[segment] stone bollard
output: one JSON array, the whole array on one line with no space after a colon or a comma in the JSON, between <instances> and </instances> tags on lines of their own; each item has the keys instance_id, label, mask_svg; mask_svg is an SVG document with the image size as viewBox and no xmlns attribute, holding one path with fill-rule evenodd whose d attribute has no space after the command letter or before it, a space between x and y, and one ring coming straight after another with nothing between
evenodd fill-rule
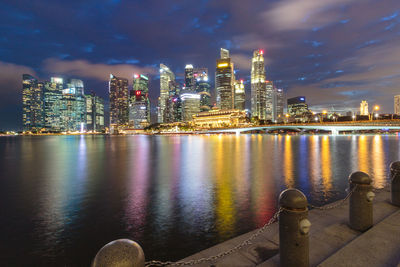
<instances>
[{"instance_id":1,"label":"stone bollard","mask_svg":"<svg viewBox=\"0 0 400 267\"><path fill-rule=\"evenodd\" d=\"M308 217L307 200L306 196L300 191L296 189L286 189L280 194L279 201L280 207L282 210L279 216L279 242L280 262L280 266L284 267L289 266L309 266L309 236L308 234L311 224L307 218Z\"/></svg>"},{"instance_id":2,"label":"stone bollard","mask_svg":"<svg viewBox=\"0 0 400 267\"><path fill-rule=\"evenodd\" d=\"M349 223L351 228L358 231L365 231L373 226L373 204L372 202L375 195L372 191L371 179L368 174L358 171L353 173L349 176L350 190L355 190L350 197L349 216ZM355 185L357 187L354 189Z\"/></svg>"},{"instance_id":3,"label":"stone bollard","mask_svg":"<svg viewBox=\"0 0 400 267\"><path fill-rule=\"evenodd\" d=\"M139 244L131 240L127 239L120 239L111 242L107 244L99 250L94 259L91 267L145 267L145 258L144 253L142 249Z\"/></svg>"},{"instance_id":4,"label":"stone bollard","mask_svg":"<svg viewBox=\"0 0 400 267\"><path fill-rule=\"evenodd\" d=\"M390 165L390 169L391 187L391 202L393 205L400 206L400 161L395 161L397 162L392 162Z\"/></svg>"}]
</instances>

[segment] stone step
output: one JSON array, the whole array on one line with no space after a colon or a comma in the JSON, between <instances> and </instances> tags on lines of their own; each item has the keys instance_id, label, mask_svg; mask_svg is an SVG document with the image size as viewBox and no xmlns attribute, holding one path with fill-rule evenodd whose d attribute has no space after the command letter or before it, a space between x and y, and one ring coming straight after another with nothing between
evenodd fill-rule
<instances>
[{"instance_id":1,"label":"stone step","mask_svg":"<svg viewBox=\"0 0 400 267\"><path fill-rule=\"evenodd\" d=\"M337 266L360 266L367 267L390 266L397 266L400 260L400 211L397 211L352 241L320 264L318 266L322 267Z\"/></svg>"}]
</instances>

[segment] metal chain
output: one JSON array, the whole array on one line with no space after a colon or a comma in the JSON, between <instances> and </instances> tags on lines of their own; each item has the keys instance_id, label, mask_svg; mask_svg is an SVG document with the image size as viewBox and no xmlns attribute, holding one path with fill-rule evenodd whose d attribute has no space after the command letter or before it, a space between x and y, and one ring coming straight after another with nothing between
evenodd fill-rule
<instances>
[{"instance_id":1,"label":"metal chain","mask_svg":"<svg viewBox=\"0 0 400 267\"><path fill-rule=\"evenodd\" d=\"M354 192L357 187L356 183L353 188L347 195L344 199L341 200L336 203L331 205L317 206L310 204L308 205L312 208L320 210L328 210L336 208L343 205L346 201Z\"/></svg>"},{"instance_id":2,"label":"metal chain","mask_svg":"<svg viewBox=\"0 0 400 267\"><path fill-rule=\"evenodd\" d=\"M180 261L174 262L168 261L164 262L155 260L146 262L145 265L146 267L151 266L165 266L169 265L174 266L181 266L188 265L190 266L210 261L215 261L233 253L253 243L251 241L257 237L262 233L273 223L277 220L280 213L281 213L282 209L279 209L271 218L268 222L255 233L250 237L241 243L230 249L224 252L222 252L216 255L205 258L196 259L188 261Z\"/></svg>"}]
</instances>

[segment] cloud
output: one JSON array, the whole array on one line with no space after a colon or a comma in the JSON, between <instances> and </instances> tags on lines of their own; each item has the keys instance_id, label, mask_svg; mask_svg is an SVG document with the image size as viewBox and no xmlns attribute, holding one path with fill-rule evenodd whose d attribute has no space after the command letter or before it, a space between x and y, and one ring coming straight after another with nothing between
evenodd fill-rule
<instances>
[{"instance_id":1,"label":"cloud","mask_svg":"<svg viewBox=\"0 0 400 267\"><path fill-rule=\"evenodd\" d=\"M68 61L62 60L55 58L50 58L43 61L44 69L48 71L48 72L67 75L72 75L80 77L91 78L102 80L109 80L109 74L111 73L115 75L127 78L131 78L134 73L154 74L158 71L152 67L141 67L129 64L117 64L111 65L99 63L92 63L86 60L72 60Z\"/></svg>"},{"instance_id":2,"label":"cloud","mask_svg":"<svg viewBox=\"0 0 400 267\"><path fill-rule=\"evenodd\" d=\"M342 5L357 1L358 0L325 0L321 1L309 0L283 0L285 1L280 1L271 8L262 14L265 20L269 23L273 25L273 29L278 30L300 30L309 29L317 27L321 27L334 21L338 21L340 18L340 12L332 12L331 9L336 9Z\"/></svg>"},{"instance_id":3,"label":"cloud","mask_svg":"<svg viewBox=\"0 0 400 267\"><path fill-rule=\"evenodd\" d=\"M36 75L35 71L31 68L26 66L9 63L0 61L0 93L2 96L7 95L15 95L16 92L20 92L18 90L22 88L22 74L29 74ZM10 101L14 103L20 99L15 99Z\"/></svg>"}]
</instances>

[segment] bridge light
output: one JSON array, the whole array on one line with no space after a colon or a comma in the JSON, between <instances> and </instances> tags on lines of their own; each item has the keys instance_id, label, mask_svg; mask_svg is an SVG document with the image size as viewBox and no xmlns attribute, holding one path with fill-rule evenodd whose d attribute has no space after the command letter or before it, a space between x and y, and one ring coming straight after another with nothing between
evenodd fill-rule
<instances>
[{"instance_id":1,"label":"bridge light","mask_svg":"<svg viewBox=\"0 0 400 267\"><path fill-rule=\"evenodd\" d=\"M318 117L315 117L315 121L318 121Z\"/></svg>"}]
</instances>

